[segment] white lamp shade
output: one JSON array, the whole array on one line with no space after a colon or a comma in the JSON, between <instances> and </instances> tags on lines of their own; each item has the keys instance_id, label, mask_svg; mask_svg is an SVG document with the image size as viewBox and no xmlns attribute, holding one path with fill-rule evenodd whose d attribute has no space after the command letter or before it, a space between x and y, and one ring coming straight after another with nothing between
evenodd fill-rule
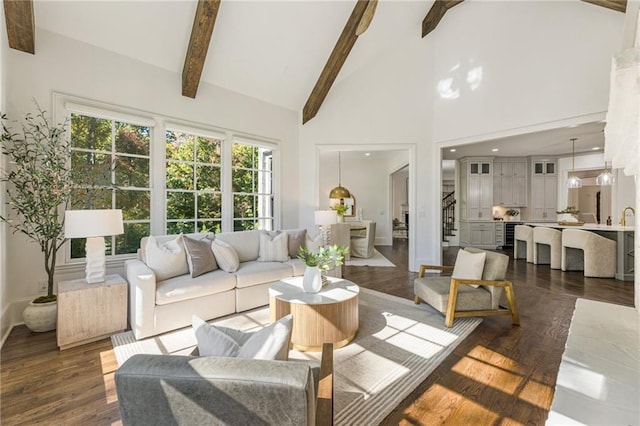
<instances>
[{"instance_id":1,"label":"white lamp shade","mask_svg":"<svg viewBox=\"0 0 640 426\"><path fill-rule=\"evenodd\" d=\"M122 216L122 210L118 209L100 209L96 210L69 210L65 211L65 238L82 238L99 237L117 235L124 233Z\"/></svg>"},{"instance_id":2,"label":"white lamp shade","mask_svg":"<svg viewBox=\"0 0 640 426\"><path fill-rule=\"evenodd\" d=\"M337 223L337 212L334 210L321 210L319 211L315 211L315 225L331 225Z\"/></svg>"}]
</instances>

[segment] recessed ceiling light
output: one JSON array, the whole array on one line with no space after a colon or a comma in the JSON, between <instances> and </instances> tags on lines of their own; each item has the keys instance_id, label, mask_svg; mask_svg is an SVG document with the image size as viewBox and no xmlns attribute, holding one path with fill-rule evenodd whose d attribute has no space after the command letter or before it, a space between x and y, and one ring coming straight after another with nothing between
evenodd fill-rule
<instances>
[{"instance_id":1,"label":"recessed ceiling light","mask_svg":"<svg viewBox=\"0 0 640 426\"><path fill-rule=\"evenodd\" d=\"M601 148L599 147L595 146L597 147L593 147L592 150L595 150L593 151L598 150Z\"/></svg>"},{"instance_id":2,"label":"recessed ceiling light","mask_svg":"<svg viewBox=\"0 0 640 426\"><path fill-rule=\"evenodd\" d=\"M575 124L574 124L570 125L568 125L567 128L575 128L579 126Z\"/></svg>"},{"instance_id":3,"label":"recessed ceiling light","mask_svg":"<svg viewBox=\"0 0 640 426\"><path fill-rule=\"evenodd\" d=\"M368 152L364 154L366 155L364 156L369 156L372 154Z\"/></svg>"},{"instance_id":4,"label":"recessed ceiling light","mask_svg":"<svg viewBox=\"0 0 640 426\"><path fill-rule=\"evenodd\" d=\"M456 152L456 150L457 149L454 148L450 149L450 152Z\"/></svg>"},{"instance_id":5,"label":"recessed ceiling light","mask_svg":"<svg viewBox=\"0 0 640 426\"><path fill-rule=\"evenodd\" d=\"M498 152L500 150L498 148L494 148L490 151L494 152Z\"/></svg>"}]
</instances>

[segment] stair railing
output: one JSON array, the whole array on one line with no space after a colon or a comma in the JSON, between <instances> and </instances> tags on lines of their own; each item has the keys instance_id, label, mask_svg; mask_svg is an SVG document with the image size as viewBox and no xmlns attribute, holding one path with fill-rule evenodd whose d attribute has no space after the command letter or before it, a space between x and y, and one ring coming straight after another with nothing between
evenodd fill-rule
<instances>
[{"instance_id":1,"label":"stair railing","mask_svg":"<svg viewBox=\"0 0 640 426\"><path fill-rule=\"evenodd\" d=\"M447 236L453 235L453 231L455 228L455 206L456 202L455 195L455 191L451 192L442 198L442 209L443 231L443 239Z\"/></svg>"}]
</instances>

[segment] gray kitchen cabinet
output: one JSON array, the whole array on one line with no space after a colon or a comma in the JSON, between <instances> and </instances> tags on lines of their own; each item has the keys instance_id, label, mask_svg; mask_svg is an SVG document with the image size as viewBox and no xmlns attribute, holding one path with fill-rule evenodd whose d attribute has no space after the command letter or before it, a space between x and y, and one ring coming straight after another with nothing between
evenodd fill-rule
<instances>
[{"instance_id":1,"label":"gray kitchen cabinet","mask_svg":"<svg viewBox=\"0 0 640 426\"><path fill-rule=\"evenodd\" d=\"M496 234L496 224L493 222L461 222L461 227L460 240L462 246L471 246L483 248L495 248L496 244L495 240Z\"/></svg>"},{"instance_id":2,"label":"gray kitchen cabinet","mask_svg":"<svg viewBox=\"0 0 640 426\"><path fill-rule=\"evenodd\" d=\"M494 159L493 184L493 204L508 207L523 207L527 206L527 198L528 193L527 188L527 161L523 158L511 159L505 158L503 159Z\"/></svg>"},{"instance_id":3,"label":"gray kitchen cabinet","mask_svg":"<svg viewBox=\"0 0 640 426\"><path fill-rule=\"evenodd\" d=\"M492 220L493 192L493 159L482 159L468 158L460 161L461 169L461 204L460 208L461 220Z\"/></svg>"},{"instance_id":4,"label":"gray kitchen cabinet","mask_svg":"<svg viewBox=\"0 0 640 426\"><path fill-rule=\"evenodd\" d=\"M503 246L505 243L504 236L505 236L504 232L505 226L504 227L504 222L500 221L495 223L495 241L494 241L496 248L499 247Z\"/></svg>"},{"instance_id":5,"label":"gray kitchen cabinet","mask_svg":"<svg viewBox=\"0 0 640 426\"><path fill-rule=\"evenodd\" d=\"M532 159L531 190L531 200L530 209L532 221L540 220L545 221L555 220L556 216L557 200L557 163L555 159L546 159L542 160Z\"/></svg>"}]
</instances>

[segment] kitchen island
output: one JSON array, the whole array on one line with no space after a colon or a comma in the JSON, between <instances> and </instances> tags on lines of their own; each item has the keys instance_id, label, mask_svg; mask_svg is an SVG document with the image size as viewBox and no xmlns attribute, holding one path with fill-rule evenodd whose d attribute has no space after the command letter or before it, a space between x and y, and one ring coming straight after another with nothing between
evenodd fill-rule
<instances>
[{"instance_id":1,"label":"kitchen island","mask_svg":"<svg viewBox=\"0 0 640 426\"><path fill-rule=\"evenodd\" d=\"M615 277L617 280L630 281L634 281L634 232L635 228L633 226L607 225L586 223L582 225L561 225L553 222L537 223L528 222L523 224L534 227L543 226L558 229L576 229L593 232L617 242L616 250L617 250L616 272Z\"/></svg>"}]
</instances>

